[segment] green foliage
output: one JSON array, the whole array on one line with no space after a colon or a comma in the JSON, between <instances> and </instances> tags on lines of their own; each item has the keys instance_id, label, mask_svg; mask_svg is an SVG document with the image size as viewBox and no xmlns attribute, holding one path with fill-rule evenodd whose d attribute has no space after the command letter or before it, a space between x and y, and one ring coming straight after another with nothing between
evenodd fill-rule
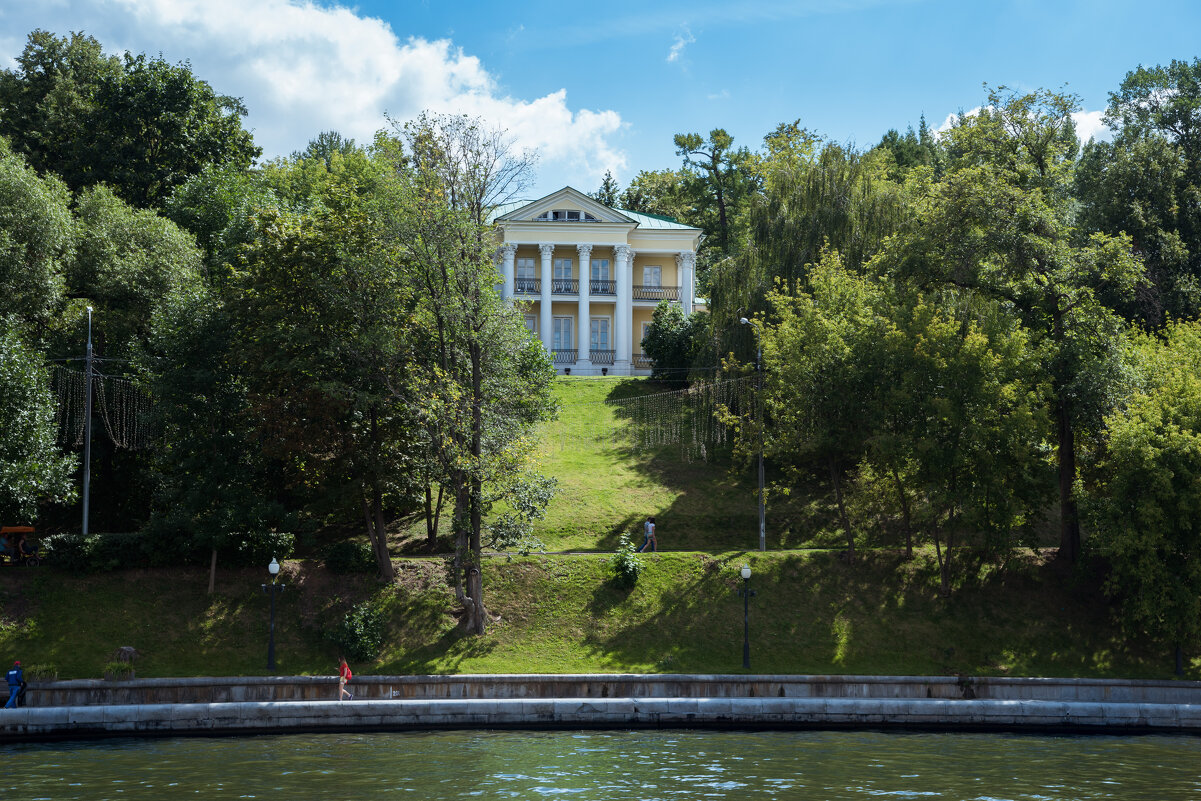
<instances>
[{"instance_id":1,"label":"green foliage","mask_svg":"<svg viewBox=\"0 0 1201 801\"><path fill-rule=\"evenodd\" d=\"M629 589L635 586L644 568L643 559L631 541L629 533L625 532L620 536L616 551L609 561L613 571L614 584L622 588Z\"/></svg>"},{"instance_id":2,"label":"green foliage","mask_svg":"<svg viewBox=\"0 0 1201 801\"><path fill-rule=\"evenodd\" d=\"M266 529L258 529L249 531L232 533L230 538L236 545L238 563L245 566L266 566L273 558L284 559L292 555L295 544L295 537L291 532Z\"/></svg>"},{"instance_id":3,"label":"green foliage","mask_svg":"<svg viewBox=\"0 0 1201 801\"><path fill-rule=\"evenodd\" d=\"M26 344L15 331L8 330L0 321L0 460L0 521L31 522L36 519L39 504L47 501L68 502L75 496L72 475L77 460L58 451L55 441L57 431L54 398L49 389L47 375L40 355Z\"/></svg>"},{"instance_id":4,"label":"green foliage","mask_svg":"<svg viewBox=\"0 0 1201 801\"><path fill-rule=\"evenodd\" d=\"M152 211L135 209L119 199L106 185L83 191L76 203L79 231L74 258L66 272L68 290L73 297L86 299L96 308L98 355L129 354L143 347L150 333L150 325L161 305L169 303L174 295L195 286L200 280L201 259L192 237L173 223Z\"/></svg>"},{"instance_id":5,"label":"green foliage","mask_svg":"<svg viewBox=\"0 0 1201 801\"><path fill-rule=\"evenodd\" d=\"M367 573L375 569L375 561L373 551L369 545L355 540L342 540L331 545L326 549L323 561L327 569L333 574Z\"/></svg>"},{"instance_id":6,"label":"green foliage","mask_svg":"<svg viewBox=\"0 0 1201 801\"><path fill-rule=\"evenodd\" d=\"M706 331L707 315L698 312L686 317L680 304L661 300L652 314L652 321L641 343L642 352L652 360L654 366L652 376L656 380L683 386L688 380L690 370L703 344Z\"/></svg>"},{"instance_id":7,"label":"green foliage","mask_svg":"<svg viewBox=\"0 0 1201 801\"><path fill-rule=\"evenodd\" d=\"M536 550L545 550L545 545L533 535L534 522L544 519L546 507L557 492L557 482L556 478L534 474L527 474L516 479L499 484L500 494L490 497L485 507L487 512L493 503L503 502L507 509L489 520L486 533L488 545L496 550L515 550L524 555Z\"/></svg>"},{"instance_id":8,"label":"green foliage","mask_svg":"<svg viewBox=\"0 0 1201 801\"><path fill-rule=\"evenodd\" d=\"M759 188L760 177L756 168L756 157L745 147L734 149L732 136L723 129L715 127L706 139L697 133L675 134L676 154L683 157L680 192L688 208L685 220L705 230L707 244L724 257L741 248L741 208Z\"/></svg>"},{"instance_id":9,"label":"green foliage","mask_svg":"<svg viewBox=\"0 0 1201 801\"><path fill-rule=\"evenodd\" d=\"M596 192L589 194L592 198L605 205L611 207L616 207L618 203L619 185L613 177L611 171L607 170L600 186Z\"/></svg>"},{"instance_id":10,"label":"green foliage","mask_svg":"<svg viewBox=\"0 0 1201 801\"><path fill-rule=\"evenodd\" d=\"M1107 444L1096 463L1085 510L1095 530L1094 546L1109 564L1106 591L1119 602L1124 623L1133 631L1144 631L1175 646L1195 639L1201 632L1201 325L1193 321L1169 324L1161 337L1139 336L1136 351L1141 385L1126 407L1107 417Z\"/></svg>"},{"instance_id":11,"label":"green foliage","mask_svg":"<svg viewBox=\"0 0 1201 801\"><path fill-rule=\"evenodd\" d=\"M52 175L41 177L18 156L11 152L4 140L0 137L0 294L5 300L4 312L0 312L0 322L7 319L23 326L27 336L38 340L61 301L64 288L62 274L64 263L70 260L74 244L74 223L69 208L69 194L62 182Z\"/></svg>"},{"instance_id":12,"label":"green foliage","mask_svg":"<svg viewBox=\"0 0 1201 801\"><path fill-rule=\"evenodd\" d=\"M48 554L50 564L57 570L72 574L99 573L134 567L145 567L149 562L147 556L148 546L153 546L150 540L143 532L90 533L85 538L80 532L67 532L47 535L41 540Z\"/></svg>"},{"instance_id":13,"label":"green foliage","mask_svg":"<svg viewBox=\"0 0 1201 801\"><path fill-rule=\"evenodd\" d=\"M97 40L77 33L66 39L39 30L32 33L15 69L0 72L0 135L7 135L36 169L58 173L74 191L105 182L122 198L140 208L160 204L174 188L210 164L231 164L244 169L262 152L240 124L247 111L237 99L215 95L208 83L195 77L187 63L172 65L162 59L126 54L124 60L104 56Z\"/></svg>"},{"instance_id":14,"label":"green foliage","mask_svg":"<svg viewBox=\"0 0 1201 801\"><path fill-rule=\"evenodd\" d=\"M379 655L384 643L387 619L382 608L377 604L370 601L364 601L353 606L326 635L344 656L351 660L362 662L373 660Z\"/></svg>"}]
</instances>

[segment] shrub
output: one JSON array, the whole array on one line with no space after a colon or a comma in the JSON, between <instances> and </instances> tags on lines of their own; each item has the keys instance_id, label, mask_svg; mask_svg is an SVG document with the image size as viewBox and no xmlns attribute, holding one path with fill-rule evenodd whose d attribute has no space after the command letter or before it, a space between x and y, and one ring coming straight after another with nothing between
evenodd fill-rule
<instances>
[{"instance_id":1,"label":"shrub","mask_svg":"<svg viewBox=\"0 0 1201 801\"><path fill-rule=\"evenodd\" d=\"M147 539L141 532L90 534L86 537L78 532L52 534L42 538L42 543L46 549L51 564L61 569L73 572L98 572L115 570L124 567L142 566L146 564L145 548Z\"/></svg>"},{"instance_id":2,"label":"shrub","mask_svg":"<svg viewBox=\"0 0 1201 801\"><path fill-rule=\"evenodd\" d=\"M364 601L352 607L328 635L330 639L348 659L360 661L370 661L378 656L383 645L385 633L385 615L381 608L369 601Z\"/></svg>"},{"instance_id":3,"label":"shrub","mask_svg":"<svg viewBox=\"0 0 1201 801\"><path fill-rule=\"evenodd\" d=\"M256 529L240 534L232 535L231 539L237 543L236 562L246 566L261 566L267 564L272 558L284 559L292 554L295 546L295 537L291 532L266 529Z\"/></svg>"},{"instance_id":4,"label":"shrub","mask_svg":"<svg viewBox=\"0 0 1201 801\"><path fill-rule=\"evenodd\" d=\"M623 588L632 588L636 584L643 567L642 557L633 546L628 533L623 533L619 540L618 547L610 562L614 572L614 583Z\"/></svg>"},{"instance_id":5,"label":"shrub","mask_svg":"<svg viewBox=\"0 0 1201 801\"><path fill-rule=\"evenodd\" d=\"M350 540L345 540L332 544L326 551L324 557L324 565L334 574L366 573L377 569L374 554L370 546L361 542Z\"/></svg>"}]
</instances>

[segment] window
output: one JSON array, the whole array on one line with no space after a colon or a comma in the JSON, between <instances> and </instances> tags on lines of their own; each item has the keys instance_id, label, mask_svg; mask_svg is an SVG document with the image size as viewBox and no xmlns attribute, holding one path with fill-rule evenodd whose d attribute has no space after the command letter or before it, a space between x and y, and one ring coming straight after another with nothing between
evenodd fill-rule
<instances>
[{"instance_id":1,"label":"window","mask_svg":"<svg viewBox=\"0 0 1201 801\"><path fill-rule=\"evenodd\" d=\"M571 349L573 346L572 327L573 317L553 317L552 350L559 350Z\"/></svg>"},{"instance_id":2,"label":"window","mask_svg":"<svg viewBox=\"0 0 1201 801\"><path fill-rule=\"evenodd\" d=\"M610 276L609 271L609 259L591 259L591 278L594 280L609 280Z\"/></svg>"},{"instance_id":3,"label":"window","mask_svg":"<svg viewBox=\"0 0 1201 801\"><path fill-rule=\"evenodd\" d=\"M537 317L534 315L524 315L524 325L531 334L537 334Z\"/></svg>"},{"instance_id":4,"label":"window","mask_svg":"<svg viewBox=\"0 0 1201 801\"><path fill-rule=\"evenodd\" d=\"M590 345L590 349L594 351L603 350L609 350L609 324L610 322L608 318L591 318Z\"/></svg>"},{"instance_id":5,"label":"window","mask_svg":"<svg viewBox=\"0 0 1201 801\"><path fill-rule=\"evenodd\" d=\"M535 269L535 260L532 258L517 258L515 268L515 291L520 292L535 292L537 288L536 274Z\"/></svg>"},{"instance_id":6,"label":"window","mask_svg":"<svg viewBox=\"0 0 1201 801\"><path fill-rule=\"evenodd\" d=\"M573 259L569 258L560 258L553 261L553 277L556 279L571 279L573 276Z\"/></svg>"},{"instance_id":7,"label":"window","mask_svg":"<svg viewBox=\"0 0 1201 801\"><path fill-rule=\"evenodd\" d=\"M640 346L642 346L642 340L645 340L649 331L651 324L648 320L641 323L641 331Z\"/></svg>"},{"instance_id":8,"label":"window","mask_svg":"<svg viewBox=\"0 0 1201 801\"><path fill-rule=\"evenodd\" d=\"M574 221L599 222L599 220L589 213L578 210L561 209L545 212L535 218L536 221Z\"/></svg>"},{"instance_id":9,"label":"window","mask_svg":"<svg viewBox=\"0 0 1201 801\"><path fill-rule=\"evenodd\" d=\"M648 265L643 267L643 285L649 287L661 287L661 266L655 265Z\"/></svg>"}]
</instances>

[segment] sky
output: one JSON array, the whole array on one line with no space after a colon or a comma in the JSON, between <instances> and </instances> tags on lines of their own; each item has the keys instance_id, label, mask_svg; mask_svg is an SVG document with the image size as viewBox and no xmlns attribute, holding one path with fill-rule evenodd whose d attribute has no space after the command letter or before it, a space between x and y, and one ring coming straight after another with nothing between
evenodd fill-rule
<instances>
[{"instance_id":1,"label":"sky","mask_svg":"<svg viewBox=\"0 0 1201 801\"><path fill-rule=\"evenodd\" d=\"M790 2L542 2L495 3L377 0L343 4L321 0L0 0L0 68L13 68L29 32L41 28L63 36L78 30L96 38L108 53L134 52L187 63L220 94L241 97L250 112L244 123L268 158L299 151L321 131L334 130L365 145L379 129L427 110L475 115L508 132L517 147L536 151L539 167L526 196L534 198L567 186L595 191L608 169L623 187L638 171L678 167L672 135L724 128L741 144L756 150L779 123L795 121L833 141L869 148L890 128L916 127L922 114L937 129L950 115L978 108L987 96L984 85L1065 90L1079 95L1078 130L1082 138L1106 136L1101 117L1109 97L1130 69L1201 57L1201 4L1195 0L992 0L794 0Z\"/></svg>"}]
</instances>

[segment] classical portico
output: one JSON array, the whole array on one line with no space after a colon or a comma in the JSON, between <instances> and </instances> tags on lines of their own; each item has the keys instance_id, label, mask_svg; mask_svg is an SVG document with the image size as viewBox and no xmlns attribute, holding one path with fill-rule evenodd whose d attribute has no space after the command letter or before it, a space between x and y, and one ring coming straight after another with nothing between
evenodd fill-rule
<instances>
[{"instance_id":1,"label":"classical portico","mask_svg":"<svg viewBox=\"0 0 1201 801\"><path fill-rule=\"evenodd\" d=\"M680 303L686 314L694 310L695 255L701 231L661 217L610 208L569 187L536 201L510 204L493 217L502 238L499 248L502 296L522 306L528 328L538 336L559 370L577 375L646 373L651 365L641 352L641 340L656 305L663 300Z\"/></svg>"}]
</instances>

